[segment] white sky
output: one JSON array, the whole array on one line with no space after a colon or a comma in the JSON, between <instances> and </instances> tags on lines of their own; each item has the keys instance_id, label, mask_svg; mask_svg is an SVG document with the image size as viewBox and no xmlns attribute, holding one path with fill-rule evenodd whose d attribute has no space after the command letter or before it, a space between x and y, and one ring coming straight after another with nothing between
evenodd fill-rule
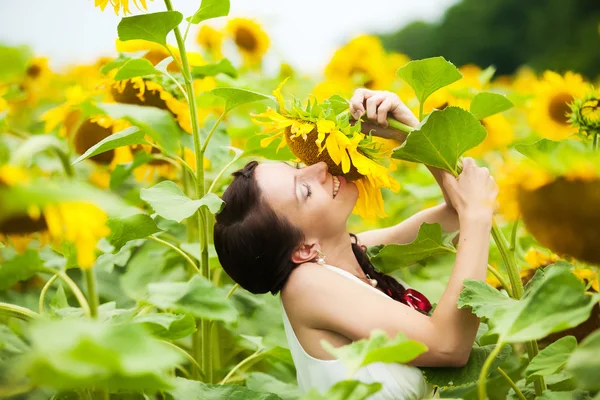
<instances>
[{"instance_id":1,"label":"white sky","mask_svg":"<svg viewBox=\"0 0 600 400\"><path fill-rule=\"evenodd\" d=\"M271 59L281 59L306 72L315 73L321 71L337 47L356 34L363 33L392 31L415 19L438 20L446 8L458 0L242 0L231 0L231 16L251 17L260 21L271 38ZM94 7L94 0L0 0L0 42L7 44L29 44L37 55L49 57L53 67L92 61L102 55L113 55L117 24L120 20L109 7L103 12ZM187 16L192 15L200 5L201 0L173 0L174 8ZM160 0L154 0L149 5L149 11L164 11L164 3ZM196 31L192 30L187 43L193 42ZM224 24L225 18L220 18L214 22Z\"/></svg>"}]
</instances>

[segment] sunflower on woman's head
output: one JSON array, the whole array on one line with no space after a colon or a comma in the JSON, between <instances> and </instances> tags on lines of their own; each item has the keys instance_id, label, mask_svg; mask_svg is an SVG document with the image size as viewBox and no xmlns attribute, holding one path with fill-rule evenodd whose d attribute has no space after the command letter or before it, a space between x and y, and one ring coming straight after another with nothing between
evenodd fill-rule
<instances>
[{"instance_id":1,"label":"sunflower on woman's head","mask_svg":"<svg viewBox=\"0 0 600 400\"><path fill-rule=\"evenodd\" d=\"M387 188L393 191L399 191L399 184L389 173L389 168L386 164L393 147L386 141L362 133L360 121L351 125L348 103L340 96L333 96L323 103L308 101L305 107L295 98L290 108L287 108L281 92L284 80L274 92L279 110L269 109L264 113L253 115L253 122L264 127L263 134L273 135L262 140L261 145L265 147L275 140L281 139L278 150L287 144L293 153L304 163L308 165L324 162L328 165L329 172L333 175L342 175L347 179L354 182L358 188L359 196L354 212L364 217L385 217L381 189Z\"/></svg>"}]
</instances>

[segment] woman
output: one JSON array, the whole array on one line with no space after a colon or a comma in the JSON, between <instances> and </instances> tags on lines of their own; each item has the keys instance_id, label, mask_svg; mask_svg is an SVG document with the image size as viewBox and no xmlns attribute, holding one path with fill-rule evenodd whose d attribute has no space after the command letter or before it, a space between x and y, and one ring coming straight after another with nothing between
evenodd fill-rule
<instances>
[{"instance_id":1,"label":"woman","mask_svg":"<svg viewBox=\"0 0 600 400\"><path fill-rule=\"evenodd\" d=\"M477 167L472 159L464 158L462 174L457 179L442 170L431 169L444 194L445 203L423 211L394 226L351 235L345 227L357 199L357 190L354 184L328 173L326 163L320 163L299 169L283 164L249 162L242 170L234 173L235 178L223 195L226 206L217 217L215 228L215 245L221 264L233 280L252 293L281 293L285 331L297 370L299 388L305 392L314 386L322 392L347 376L344 366L321 347L320 340L325 340L337 347L368 337L374 329L384 330L391 338L401 333L426 345L429 350L408 365L375 363L362 367L353 377L364 382L382 382L383 388L370 399L418 399L426 395L427 387L417 366L462 366L467 362L480 321L467 309L458 309L456 304L464 279L485 280L491 222L496 206L497 186L486 168ZM446 232L461 230L454 271L435 310L430 317L414 306L402 285L393 278L375 270L363 250L364 246L412 242L423 222L439 223ZM377 122L375 135L391 138L397 132L386 128L388 115L408 125L417 126L418 120L394 93L358 89L350 101L350 110L356 119L365 114L370 121ZM365 122L364 131L374 127Z\"/></svg>"}]
</instances>

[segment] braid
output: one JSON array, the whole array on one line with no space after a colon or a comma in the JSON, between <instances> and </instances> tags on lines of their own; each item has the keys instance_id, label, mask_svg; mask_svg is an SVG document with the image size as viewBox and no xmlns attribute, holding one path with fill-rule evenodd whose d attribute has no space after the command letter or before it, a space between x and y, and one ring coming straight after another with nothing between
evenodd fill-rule
<instances>
[{"instance_id":1,"label":"braid","mask_svg":"<svg viewBox=\"0 0 600 400\"><path fill-rule=\"evenodd\" d=\"M377 280L379 286L383 291L385 293L392 298L397 301L403 302L403 296L406 290L403 285L391 276L387 275L376 270L372 263L370 261L364 249L357 242L358 240L356 234L350 234L354 241L352 244L352 250L364 273L369 275L372 278Z\"/></svg>"}]
</instances>

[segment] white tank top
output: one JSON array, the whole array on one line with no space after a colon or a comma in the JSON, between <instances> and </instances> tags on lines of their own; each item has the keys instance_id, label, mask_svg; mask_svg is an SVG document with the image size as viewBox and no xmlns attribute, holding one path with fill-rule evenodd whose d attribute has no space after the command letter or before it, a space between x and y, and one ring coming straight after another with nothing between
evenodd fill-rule
<instances>
[{"instance_id":1,"label":"white tank top","mask_svg":"<svg viewBox=\"0 0 600 400\"><path fill-rule=\"evenodd\" d=\"M368 398L368 400L417 400L423 398L427 393L431 398L431 387L427 385L421 371L416 367L395 363L376 362L362 367L351 377L365 383L381 382L382 386L381 390ZM340 360L323 360L312 357L303 348L296 336L282 303L282 313L285 331L288 343L297 372L298 386L303 393L309 392L311 388L315 388L324 393L337 382L347 379L347 370ZM340 268L325 264L326 268L361 284L383 296L388 296L364 282L352 274Z\"/></svg>"}]
</instances>

